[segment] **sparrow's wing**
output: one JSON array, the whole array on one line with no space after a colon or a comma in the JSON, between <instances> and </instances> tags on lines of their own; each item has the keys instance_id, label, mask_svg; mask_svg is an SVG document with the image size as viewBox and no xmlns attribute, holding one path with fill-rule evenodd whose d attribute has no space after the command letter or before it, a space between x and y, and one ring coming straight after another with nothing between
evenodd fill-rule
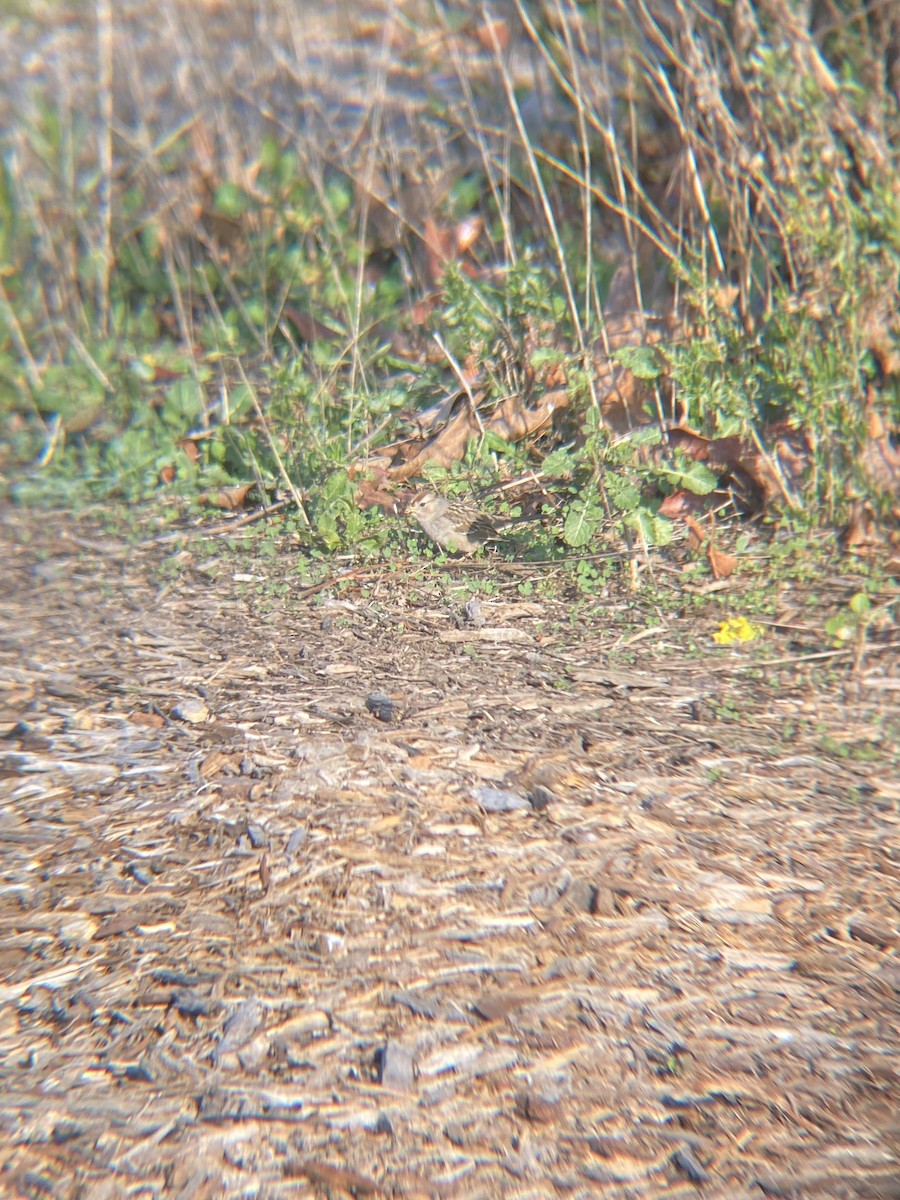
<instances>
[{"instance_id":1,"label":"sparrow's wing","mask_svg":"<svg viewBox=\"0 0 900 1200\"><path fill-rule=\"evenodd\" d=\"M470 537L481 542L497 540L499 534L497 528L490 519L483 514L478 513L474 515L466 531Z\"/></svg>"}]
</instances>

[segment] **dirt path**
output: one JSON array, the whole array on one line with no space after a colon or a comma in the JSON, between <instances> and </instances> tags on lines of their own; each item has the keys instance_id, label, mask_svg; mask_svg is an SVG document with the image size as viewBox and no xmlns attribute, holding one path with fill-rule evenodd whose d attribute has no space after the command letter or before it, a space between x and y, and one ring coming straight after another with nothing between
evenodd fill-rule
<instances>
[{"instance_id":1,"label":"dirt path","mask_svg":"<svg viewBox=\"0 0 900 1200\"><path fill-rule=\"evenodd\" d=\"M483 604L484 626L457 625L458 606L411 575L306 599L248 600L255 588L188 550L174 557L172 583L161 585L160 556L4 512L0 609L3 744L0 921L0 1194L33 1197L428 1197L897 1196L898 927L896 774L887 763L897 724L887 644L852 675L846 660L806 660L828 646L809 632L771 632L766 684L734 652L684 653L702 634L684 618L662 620L613 595L573 625L563 605L510 599ZM393 696L399 721L378 721L365 705L372 692ZM871 745L869 763L821 752L826 745ZM237 573L271 577L290 563L248 560ZM172 714L190 701L210 716L195 724Z\"/></svg>"}]
</instances>

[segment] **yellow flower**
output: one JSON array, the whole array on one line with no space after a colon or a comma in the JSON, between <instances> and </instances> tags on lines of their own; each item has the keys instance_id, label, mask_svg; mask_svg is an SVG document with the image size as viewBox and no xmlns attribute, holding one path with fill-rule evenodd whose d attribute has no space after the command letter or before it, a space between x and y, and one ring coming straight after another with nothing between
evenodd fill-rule
<instances>
[{"instance_id":1,"label":"yellow flower","mask_svg":"<svg viewBox=\"0 0 900 1200\"><path fill-rule=\"evenodd\" d=\"M728 645L750 642L762 636L765 628L757 624L749 621L744 617L733 617L722 623L719 628L713 635L713 639L717 644Z\"/></svg>"}]
</instances>

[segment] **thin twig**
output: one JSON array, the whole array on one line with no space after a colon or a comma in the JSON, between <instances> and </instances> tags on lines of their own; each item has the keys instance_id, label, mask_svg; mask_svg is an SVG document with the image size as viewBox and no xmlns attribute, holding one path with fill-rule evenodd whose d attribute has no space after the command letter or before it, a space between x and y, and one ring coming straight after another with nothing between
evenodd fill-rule
<instances>
[{"instance_id":1,"label":"thin twig","mask_svg":"<svg viewBox=\"0 0 900 1200\"><path fill-rule=\"evenodd\" d=\"M113 140L113 14L111 0L96 0L98 57L99 63L99 97L100 115L99 148L98 216L100 231L100 250L98 272L99 323L101 336L105 338L109 332L110 300L110 280L114 262L112 242Z\"/></svg>"},{"instance_id":2,"label":"thin twig","mask_svg":"<svg viewBox=\"0 0 900 1200\"><path fill-rule=\"evenodd\" d=\"M1 277L0 279L0 317L7 326L12 340L24 366L26 375L32 392L38 392L43 384L36 362L31 353L23 331L10 302Z\"/></svg>"},{"instance_id":3,"label":"thin twig","mask_svg":"<svg viewBox=\"0 0 900 1200\"><path fill-rule=\"evenodd\" d=\"M595 374L591 360L565 254L548 194L539 169L534 149L526 129L509 70L503 59L501 47L498 40L497 27L487 6L483 6L482 11L485 27L490 34L495 58L506 95L507 103L514 120L519 138L526 157L534 185L538 194L559 270L580 357L587 379L593 406L599 410L600 405L596 389ZM520 0L516 0L517 10L525 21Z\"/></svg>"},{"instance_id":4,"label":"thin twig","mask_svg":"<svg viewBox=\"0 0 900 1200\"><path fill-rule=\"evenodd\" d=\"M485 429L478 412L477 404L471 387L460 366L438 333L434 331L433 338L438 346L447 359L465 392L469 402L470 410L478 426L480 433L484 437Z\"/></svg>"},{"instance_id":5,"label":"thin twig","mask_svg":"<svg viewBox=\"0 0 900 1200\"><path fill-rule=\"evenodd\" d=\"M291 501L281 500L255 510L239 518L213 526L199 526L195 528L173 531L148 539L140 544L144 546L158 545L186 540L193 536L206 538L210 537L227 536L235 531L248 526L287 507Z\"/></svg>"},{"instance_id":6,"label":"thin twig","mask_svg":"<svg viewBox=\"0 0 900 1200\"><path fill-rule=\"evenodd\" d=\"M308 529L312 527L301 496L287 472L277 446L272 435L269 425L264 415L255 390L247 377L239 358L234 360L242 380L248 391L255 411L265 433L270 449L277 464L281 478L290 492L296 506L302 517Z\"/></svg>"}]
</instances>

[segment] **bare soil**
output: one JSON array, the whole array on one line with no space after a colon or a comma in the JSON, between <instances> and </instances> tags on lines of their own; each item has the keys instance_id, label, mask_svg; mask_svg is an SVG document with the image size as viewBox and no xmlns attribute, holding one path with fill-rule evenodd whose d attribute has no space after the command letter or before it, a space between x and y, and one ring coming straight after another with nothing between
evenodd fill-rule
<instances>
[{"instance_id":1,"label":"bare soil","mask_svg":"<svg viewBox=\"0 0 900 1200\"><path fill-rule=\"evenodd\" d=\"M276 581L292 582L290 558L205 559L209 548L126 544L70 521L2 511L0 907L0 1194L27 1197L668 1197L898 1197L898 822L896 633L885 629L860 653L829 656L823 616L855 587L851 576L820 583L821 607L784 586L782 623L767 632L762 672L759 652L712 647L713 615L666 616L623 588L591 604L519 599L520 574L462 563L430 577L409 568L303 595L295 583L276 601ZM446 580L484 571L503 586L469 624Z\"/></svg>"}]
</instances>

